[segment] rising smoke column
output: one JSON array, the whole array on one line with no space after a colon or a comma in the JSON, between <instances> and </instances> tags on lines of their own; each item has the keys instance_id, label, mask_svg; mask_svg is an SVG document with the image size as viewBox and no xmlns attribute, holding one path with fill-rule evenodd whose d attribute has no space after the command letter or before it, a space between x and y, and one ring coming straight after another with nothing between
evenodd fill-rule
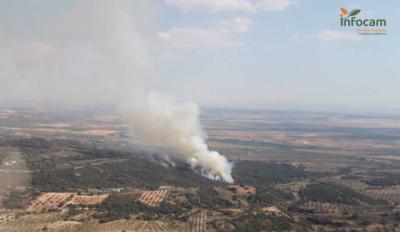
<instances>
[{"instance_id":1,"label":"rising smoke column","mask_svg":"<svg viewBox=\"0 0 400 232\"><path fill-rule=\"evenodd\" d=\"M210 151L205 142L205 135L202 130L199 120L199 109L197 105L193 103L178 104L170 97L162 95L160 93L152 91L144 97L125 110L126 114L126 118L134 134L142 139L151 145L166 146L179 158L191 165L192 168L201 168L202 174L212 179L221 180L232 183L233 179L231 175L232 164L226 158L215 151Z\"/></svg>"},{"instance_id":2,"label":"rising smoke column","mask_svg":"<svg viewBox=\"0 0 400 232\"><path fill-rule=\"evenodd\" d=\"M232 182L231 165L225 158L216 152L208 150L198 118L199 111L196 105L192 103L178 105L171 99L156 93L147 94L154 70L150 53L147 48L149 43L146 39L151 32L153 17L154 13L151 6L151 1L137 1L121 0L117 1L101 0L88 0L70 3L70 7L53 17L40 21L36 15L22 13L19 1L9 1L8 16L4 25L13 25L15 21L23 21L33 29L28 30L24 27L19 28L10 26L0 27L0 97L13 97L31 100L40 100L81 105L97 103L109 103L130 102L131 107L126 111L127 117L134 132L149 144L168 146L193 168L200 168L204 174L212 178ZM49 6L45 3L38 2L30 5L29 11L45 13Z\"/></svg>"}]
</instances>

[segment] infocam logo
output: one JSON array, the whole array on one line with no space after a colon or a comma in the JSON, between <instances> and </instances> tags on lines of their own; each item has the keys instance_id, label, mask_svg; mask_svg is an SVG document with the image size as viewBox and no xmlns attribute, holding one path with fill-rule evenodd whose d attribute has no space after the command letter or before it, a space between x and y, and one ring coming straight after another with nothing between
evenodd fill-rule
<instances>
[{"instance_id":1,"label":"infocam logo","mask_svg":"<svg viewBox=\"0 0 400 232\"><path fill-rule=\"evenodd\" d=\"M383 18L376 19L368 18L366 19L362 18L358 18L359 13L360 15L361 9L353 9L349 11L345 8L340 8L340 26L343 27L356 27L359 34L366 35L385 35L386 33L386 26L387 24L386 19L381 19Z\"/></svg>"}]
</instances>

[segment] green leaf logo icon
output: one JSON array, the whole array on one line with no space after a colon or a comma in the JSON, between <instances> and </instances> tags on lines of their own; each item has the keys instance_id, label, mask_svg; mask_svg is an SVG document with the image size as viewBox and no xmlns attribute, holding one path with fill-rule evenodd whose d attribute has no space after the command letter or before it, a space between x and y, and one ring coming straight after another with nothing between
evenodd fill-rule
<instances>
[{"instance_id":1,"label":"green leaf logo icon","mask_svg":"<svg viewBox=\"0 0 400 232\"><path fill-rule=\"evenodd\" d=\"M361 12L361 10L359 9L354 9L352 10L351 10L349 14L346 18L350 17L355 16Z\"/></svg>"}]
</instances>

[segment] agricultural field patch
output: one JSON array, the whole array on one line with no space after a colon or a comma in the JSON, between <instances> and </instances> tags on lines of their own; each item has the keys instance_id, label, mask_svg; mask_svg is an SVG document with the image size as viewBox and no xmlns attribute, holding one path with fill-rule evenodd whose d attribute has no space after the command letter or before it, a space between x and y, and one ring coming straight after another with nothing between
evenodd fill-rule
<instances>
[{"instance_id":1,"label":"agricultural field patch","mask_svg":"<svg viewBox=\"0 0 400 232\"><path fill-rule=\"evenodd\" d=\"M399 231L400 218L398 177L400 173L398 157L400 153L399 118L369 117L351 115L323 113L205 109L200 116L209 136L207 142L211 149L225 155L232 165L233 184L210 179L202 175L201 171L165 152L162 144L149 148L145 142L129 132L128 126L112 112L94 110L89 112L45 109L16 109L11 113L5 113L0 119L0 171L2 187L0 194L0 231L21 232L41 232L45 231L66 232L177 231L232 232L255 231L325 231L329 232L338 231L352 232ZM30 177L17 184L17 175Z\"/></svg>"},{"instance_id":2,"label":"agricultural field patch","mask_svg":"<svg viewBox=\"0 0 400 232\"><path fill-rule=\"evenodd\" d=\"M207 224L207 210L202 210L199 212L195 213L195 214L190 216L188 224L188 231L191 232L205 232L207 228L206 226Z\"/></svg>"},{"instance_id":3,"label":"agricultural field patch","mask_svg":"<svg viewBox=\"0 0 400 232\"><path fill-rule=\"evenodd\" d=\"M85 195L81 195L75 194L72 198L67 204L75 204L80 205L78 204L87 205L97 205L101 203L109 196L108 194L96 195L91 196Z\"/></svg>"},{"instance_id":4,"label":"agricultural field patch","mask_svg":"<svg viewBox=\"0 0 400 232\"><path fill-rule=\"evenodd\" d=\"M33 200L31 204L28 208L27 211L35 212L39 212L57 209L59 209L69 200L76 194L72 193L67 193L69 192L63 193L55 193L49 192L51 193L44 193L39 196L34 200Z\"/></svg>"},{"instance_id":5,"label":"agricultural field patch","mask_svg":"<svg viewBox=\"0 0 400 232\"><path fill-rule=\"evenodd\" d=\"M62 220L62 218L60 214L54 213L48 214L50 213L46 213L44 214L40 214L28 215L22 216L15 220L10 222L7 222L1 225L0 229L3 229L4 231L11 232L35 232L46 231L49 225L53 223L55 223L61 220ZM55 230L55 232L62 232L62 230L60 231Z\"/></svg>"},{"instance_id":6,"label":"agricultural field patch","mask_svg":"<svg viewBox=\"0 0 400 232\"><path fill-rule=\"evenodd\" d=\"M143 192L139 199L139 201L151 207L156 207L167 197L169 192L173 187L171 186L160 186L158 190L152 191L147 191Z\"/></svg>"}]
</instances>

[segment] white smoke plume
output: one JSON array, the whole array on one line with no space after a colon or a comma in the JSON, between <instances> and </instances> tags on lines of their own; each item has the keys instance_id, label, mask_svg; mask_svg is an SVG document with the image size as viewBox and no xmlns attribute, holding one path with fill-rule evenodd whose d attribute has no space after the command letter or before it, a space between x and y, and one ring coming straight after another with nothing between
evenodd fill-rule
<instances>
[{"instance_id":1,"label":"white smoke plume","mask_svg":"<svg viewBox=\"0 0 400 232\"><path fill-rule=\"evenodd\" d=\"M226 158L215 151L210 151L205 141L205 137L199 121L199 109L196 104L189 102L190 103L178 104L172 97L164 96L157 92L152 91L139 101L134 104L126 111L127 113L126 117L135 135L143 139L151 145L160 145L168 147L179 158L191 165L194 168L201 168L202 174L212 179L221 180L232 183L233 179L231 175L232 164Z\"/></svg>"},{"instance_id":2,"label":"white smoke plume","mask_svg":"<svg viewBox=\"0 0 400 232\"><path fill-rule=\"evenodd\" d=\"M7 7L1 7L0 20L0 99L25 99L51 102L56 104L63 103L78 104L115 103L132 98L139 92L144 91L153 71L151 55L145 39L151 27L151 7L147 5L145 1L115 1L99 0L71 1L65 2L65 7L58 8L59 1L51 3L36 1L23 1L17 0L4 3ZM59 11L46 18L42 18L52 6ZM21 9L28 13L20 13Z\"/></svg>"},{"instance_id":3,"label":"white smoke plume","mask_svg":"<svg viewBox=\"0 0 400 232\"><path fill-rule=\"evenodd\" d=\"M216 152L208 150L198 118L199 111L196 105L192 103L178 105L169 98L156 93L144 94L149 91L154 69L148 44L151 33L154 37L157 32L151 32L153 12L150 1L122 1L92 0L73 2L66 2L68 7L48 18L42 18L50 8L46 3L37 2L26 5L26 1L9 1L0 16L5 26L0 26L0 99L17 98L21 99L53 101L57 104L69 103L83 105L90 103L108 103L131 102L132 107L126 114L133 130L150 144L158 143L168 146L182 159L194 167L199 168L211 178L232 182L231 165L225 158ZM28 9L29 13L20 13L21 9ZM58 6L56 0L52 6Z\"/></svg>"}]
</instances>

